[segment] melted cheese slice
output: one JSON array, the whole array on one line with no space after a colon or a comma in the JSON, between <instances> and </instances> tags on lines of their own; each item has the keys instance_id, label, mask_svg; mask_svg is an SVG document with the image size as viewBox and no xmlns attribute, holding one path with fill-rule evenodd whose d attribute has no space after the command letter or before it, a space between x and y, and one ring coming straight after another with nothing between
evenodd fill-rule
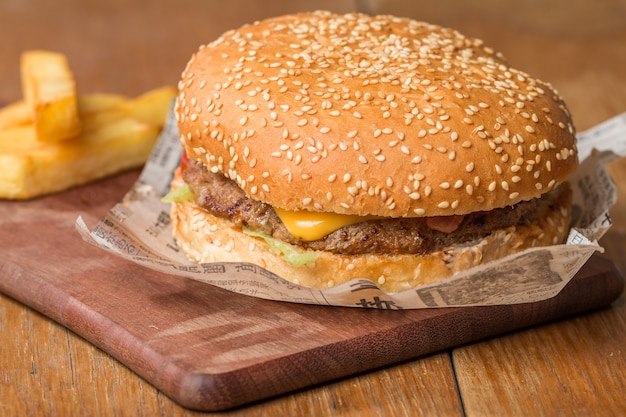
<instances>
[{"instance_id":1,"label":"melted cheese slice","mask_svg":"<svg viewBox=\"0 0 626 417\"><path fill-rule=\"evenodd\" d=\"M289 232L295 237L307 241L312 241L320 239L342 227L361 222L374 219L378 219L381 217L373 216L345 215L341 214L324 212L296 211L290 211L278 208L274 208L277 214Z\"/></svg>"}]
</instances>

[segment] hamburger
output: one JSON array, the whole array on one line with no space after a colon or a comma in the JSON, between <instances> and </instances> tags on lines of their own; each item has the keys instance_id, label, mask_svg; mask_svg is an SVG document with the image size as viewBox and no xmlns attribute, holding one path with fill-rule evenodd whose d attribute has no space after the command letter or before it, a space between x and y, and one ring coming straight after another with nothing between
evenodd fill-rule
<instances>
[{"instance_id":1,"label":"hamburger","mask_svg":"<svg viewBox=\"0 0 626 417\"><path fill-rule=\"evenodd\" d=\"M578 165L574 126L568 108L552 86L508 65L503 57L476 39L468 38L454 30L406 18L352 14L340 15L322 11L288 15L264 20L230 31L196 51L181 75L175 111L184 153L172 183L171 216L175 241L188 257L199 263L229 261L254 263L296 284L324 289L355 279L368 278L386 292L397 292L436 281L464 270L533 247L563 243L569 229L572 196L566 180Z\"/></svg>"}]
</instances>

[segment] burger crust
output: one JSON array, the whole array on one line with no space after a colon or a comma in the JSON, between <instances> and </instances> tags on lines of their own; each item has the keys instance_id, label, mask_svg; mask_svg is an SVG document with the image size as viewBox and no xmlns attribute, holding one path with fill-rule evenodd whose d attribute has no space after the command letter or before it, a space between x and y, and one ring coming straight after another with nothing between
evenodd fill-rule
<instances>
[{"instance_id":1,"label":"burger crust","mask_svg":"<svg viewBox=\"0 0 626 417\"><path fill-rule=\"evenodd\" d=\"M391 217L445 216L494 209L538 197L562 183L577 166L575 133L569 112L553 87L509 66L502 57L478 40L467 38L453 30L408 19L387 16L345 15L318 12L283 16L258 22L224 34L216 41L200 48L187 65L180 82L176 110L182 143L188 156L231 178L252 198L289 210L307 210Z\"/></svg>"},{"instance_id":2,"label":"burger crust","mask_svg":"<svg viewBox=\"0 0 626 417\"><path fill-rule=\"evenodd\" d=\"M479 240L456 245L423 255L387 255L383 254L343 255L322 251L315 251L315 263L294 267L273 251L263 240L246 235L227 220L212 215L193 202L178 202L172 204L171 211L173 234L178 246L194 261L200 263L223 262L249 262L260 266L291 282L308 287L319 288L328 288L356 279L365 278L377 283L381 289L389 293L398 292L437 281L473 267L532 247L552 245L563 242L569 230L571 199L565 198L558 201L558 205L535 224L500 229ZM173 189L182 184L179 178L174 181Z\"/></svg>"}]
</instances>

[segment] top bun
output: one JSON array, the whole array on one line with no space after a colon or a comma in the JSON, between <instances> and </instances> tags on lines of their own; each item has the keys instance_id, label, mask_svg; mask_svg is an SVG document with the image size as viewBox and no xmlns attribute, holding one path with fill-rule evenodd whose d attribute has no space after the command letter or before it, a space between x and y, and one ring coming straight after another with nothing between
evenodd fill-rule
<instances>
[{"instance_id":1,"label":"top bun","mask_svg":"<svg viewBox=\"0 0 626 417\"><path fill-rule=\"evenodd\" d=\"M336 15L324 11L283 16L262 21L228 32L215 41L200 48L187 65L180 82L176 111L183 146L188 156L233 179L252 198L289 210L305 210L391 217L416 217L460 214L503 207L540 196L565 181L578 164L574 128L566 105L551 86L507 65L501 55L484 46L480 40L467 38L453 30L404 18L358 14Z\"/></svg>"}]
</instances>

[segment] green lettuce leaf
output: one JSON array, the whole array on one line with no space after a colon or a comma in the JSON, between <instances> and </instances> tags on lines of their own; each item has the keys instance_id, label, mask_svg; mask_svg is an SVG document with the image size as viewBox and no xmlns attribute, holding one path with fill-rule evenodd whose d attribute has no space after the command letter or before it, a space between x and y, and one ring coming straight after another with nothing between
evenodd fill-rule
<instances>
[{"instance_id":1,"label":"green lettuce leaf","mask_svg":"<svg viewBox=\"0 0 626 417\"><path fill-rule=\"evenodd\" d=\"M263 239L273 250L281 254L283 258L290 264L295 267L298 267L315 261L315 254L312 252L304 252L297 249L297 248L290 244L262 233L257 232L246 229L242 230L246 235Z\"/></svg>"},{"instance_id":2,"label":"green lettuce leaf","mask_svg":"<svg viewBox=\"0 0 626 417\"><path fill-rule=\"evenodd\" d=\"M161 201L165 203L184 202L188 201L192 201L196 198L188 185L189 184L185 184L180 187L176 189L171 191L167 194L161 198Z\"/></svg>"}]
</instances>

